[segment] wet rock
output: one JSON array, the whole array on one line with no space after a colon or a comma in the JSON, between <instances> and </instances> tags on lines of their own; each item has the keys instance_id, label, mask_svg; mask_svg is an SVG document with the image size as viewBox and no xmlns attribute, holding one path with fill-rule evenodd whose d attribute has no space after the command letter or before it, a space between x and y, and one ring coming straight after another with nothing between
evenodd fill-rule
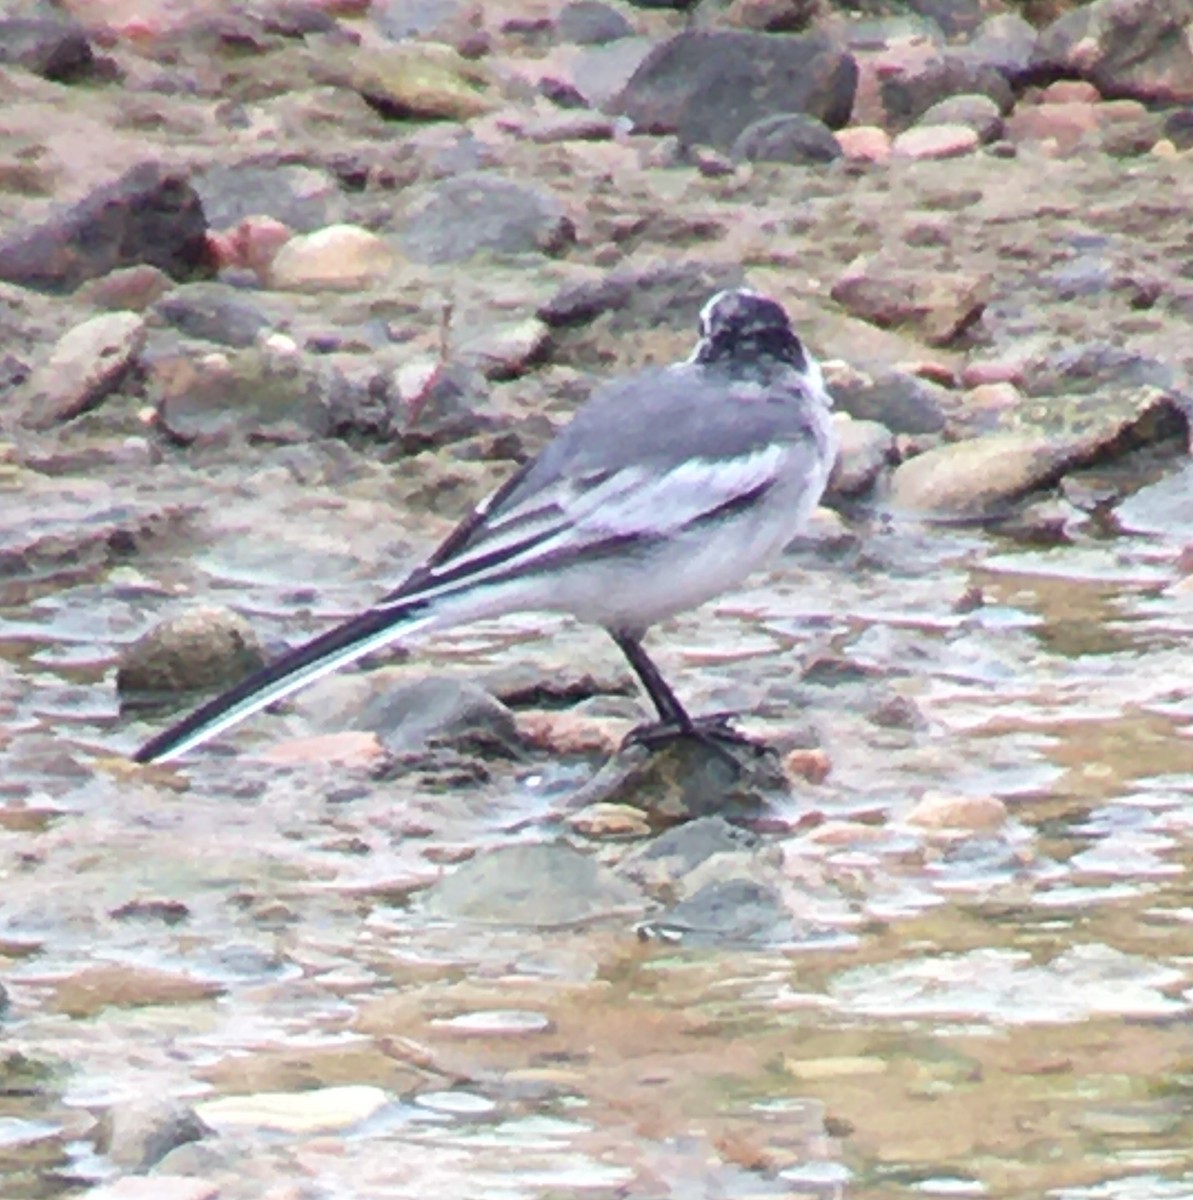
<instances>
[{"instance_id":1,"label":"wet rock","mask_svg":"<svg viewBox=\"0 0 1193 1200\"><path fill-rule=\"evenodd\" d=\"M596 840L635 839L647 836L650 832L650 825L643 813L633 807L625 805L597 803L586 807L568 816L566 820L567 826L582 836Z\"/></svg>"},{"instance_id":2,"label":"wet rock","mask_svg":"<svg viewBox=\"0 0 1193 1200\"><path fill-rule=\"evenodd\" d=\"M422 907L426 914L435 918L547 928L565 926L640 912L644 903L636 888L593 859L562 842L501 846L466 862L423 894Z\"/></svg>"},{"instance_id":3,"label":"wet rock","mask_svg":"<svg viewBox=\"0 0 1193 1200\"><path fill-rule=\"evenodd\" d=\"M662 884L673 885L700 865L717 855L751 850L759 846L760 840L756 834L731 824L721 816L711 814L664 831L649 843L623 860L620 870L636 882L657 887Z\"/></svg>"},{"instance_id":4,"label":"wet rock","mask_svg":"<svg viewBox=\"0 0 1193 1200\"><path fill-rule=\"evenodd\" d=\"M44 429L77 416L99 404L121 385L136 362L146 340L146 324L142 315L132 312L115 312L96 316L69 330L54 346L47 361L35 371L16 399L23 423Z\"/></svg>"},{"instance_id":5,"label":"wet rock","mask_svg":"<svg viewBox=\"0 0 1193 1200\"><path fill-rule=\"evenodd\" d=\"M213 164L195 178L194 187L200 198L210 226L217 229L234 226L247 218L268 216L299 232L310 232L343 220L346 214L346 198L335 176L325 170L302 164L251 163Z\"/></svg>"},{"instance_id":6,"label":"wet rock","mask_svg":"<svg viewBox=\"0 0 1193 1200\"><path fill-rule=\"evenodd\" d=\"M18 66L55 82L74 83L90 74L95 61L91 45L83 28L73 22L41 17L11 17L0 20L0 64Z\"/></svg>"},{"instance_id":7,"label":"wet rock","mask_svg":"<svg viewBox=\"0 0 1193 1200\"><path fill-rule=\"evenodd\" d=\"M464 120L485 114L493 108L495 101L489 96L489 75L483 67L466 59L449 46L426 42L406 41L390 45L370 47L357 53L350 64L349 73L352 86L383 116L395 119L441 119Z\"/></svg>"},{"instance_id":8,"label":"wet rock","mask_svg":"<svg viewBox=\"0 0 1193 1200\"><path fill-rule=\"evenodd\" d=\"M210 274L211 266L206 238L207 224L199 197L183 174L157 163L148 163L135 167L114 182L98 188L74 206L29 229L14 233L0 242L0 277L28 287L55 292L72 290L85 281L104 275L117 268L145 263L159 268L180 281Z\"/></svg>"},{"instance_id":9,"label":"wet rock","mask_svg":"<svg viewBox=\"0 0 1193 1200\"><path fill-rule=\"evenodd\" d=\"M806 114L790 113L762 118L746 127L733 143L730 156L739 161L788 163L792 164L827 163L841 157L841 148L836 138L824 123Z\"/></svg>"},{"instance_id":10,"label":"wet rock","mask_svg":"<svg viewBox=\"0 0 1193 1200\"><path fill-rule=\"evenodd\" d=\"M1193 46L1189 38L1190 8L1186 0L1097 0L1060 17L1040 33L1031 65L1036 74L1073 76L1093 82L1104 96L1129 97L1153 103L1188 103L1193 101Z\"/></svg>"},{"instance_id":11,"label":"wet rock","mask_svg":"<svg viewBox=\"0 0 1193 1200\"><path fill-rule=\"evenodd\" d=\"M1073 442L1060 443L1042 433L1007 433L960 441L932 449L900 465L892 475L890 501L895 508L945 518L968 519L1004 515L1014 501L1034 490L1054 484L1073 461L1076 447Z\"/></svg>"},{"instance_id":12,"label":"wet rock","mask_svg":"<svg viewBox=\"0 0 1193 1200\"><path fill-rule=\"evenodd\" d=\"M993 796L938 793L929 793L922 797L905 816L906 823L927 830L948 829L987 832L1001 828L1008 819L1007 807L1003 801Z\"/></svg>"},{"instance_id":13,"label":"wet rock","mask_svg":"<svg viewBox=\"0 0 1193 1200\"><path fill-rule=\"evenodd\" d=\"M561 9L558 21L558 33L562 40L578 44L603 44L634 35L634 28L621 12L600 0L572 0Z\"/></svg>"},{"instance_id":14,"label":"wet rock","mask_svg":"<svg viewBox=\"0 0 1193 1200\"><path fill-rule=\"evenodd\" d=\"M1017 12L998 13L986 20L969 43L960 50L961 54L977 63L995 68L1014 86L1019 86L1028 75L1038 36L1036 29Z\"/></svg>"},{"instance_id":15,"label":"wet rock","mask_svg":"<svg viewBox=\"0 0 1193 1200\"><path fill-rule=\"evenodd\" d=\"M217 1131L257 1128L272 1129L294 1134L332 1133L349 1128L366 1120L390 1103L390 1095L379 1087L357 1085L317 1089L291 1093L260 1093L223 1097L196 1105L197 1117Z\"/></svg>"},{"instance_id":16,"label":"wet rock","mask_svg":"<svg viewBox=\"0 0 1193 1200\"><path fill-rule=\"evenodd\" d=\"M1012 108L1014 98L1009 84L999 70L953 55L937 57L920 57L909 62L902 71L897 71L879 79L881 99L890 128L897 130L907 129L940 101L960 94L988 96L1004 114Z\"/></svg>"},{"instance_id":17,"label":"wet rock","mask_svg":"<svg viewBox=\"0 0 1193 1200\"><path fill-rule=\"evenodd\" d=\"M134 643L123 650L117 670L116 686L123 706L133 706L152 702L166 696L229 686L264 665L264 657L254 631L243 618L227 609L206 607L191 609L161 621Z\"/></svg>"},{"instance_id":18,"label":"wet rock","mask_svg":"<svg viewBox=\"0 0 1193 1200\"><path fill-rule=\"evenodd\" d=\"M421 750L430 745L448 745L482 755L518 756L521 743L516 721L512 711L477 684L447 676L431 676L417 681L399 685L374 698L361 713L356 723L376 734L388 752L399 755Z\"/></svg>"},{"instance_id":19,"label":"wet rock","mask_svg":"<svg viewBox=\"0 0 1193 1200\"><path fill-rule=\"evenodd\" d=\"M838 456L828 486L829 496L850 497L862 495L873 487L882 471L895 459L895 435L885 426L875 421L839 419L834 422L839 440Z\"/></svg>"},{"instance_id":20,"label":"wet rock","mask_svg":"<svg viewBox=\"0 0 1193 1200\"><path fill-rule=\"evenodd\" d=\"M219 996L226 990L223 985L186 974L126 964L107 963L86 967L56 980L53 986L52 1010L74 1018L92 1017L107 1007L123 1008L190 1003Z\"/></svg>"},{"instance_id":21,"label":"wet rock","mask_svg":"<svg viewBox=\"0 0 1193 1200\"><path fill-rule=\"evenodd\" d=\"M575 239L575 231L562 202L554 193L540 186L521 183L496 172L472 172L445 179L423 190L408 207L401 229L401 242L406 252L414 261L438 264L463 261L482 253L505 255L532 253L558 253Z\"/></svg>"},{"instance_id":22,"label":"wet rock","mask_svg":"<svg viewBox=\"0 0 1193 1200\"><path fill-rule=\"evenodd\" d=\"M826 781L832 771L832 762L827 752L819 748L799 748L788 751L783 758L784 771L792 782L801 782L818 785Z\"/></svg>"},{"instance_id":23,"label":"wet rock","mask_svg":"<svg viewBox=\"0 0 1193 1200\"><path fill-rule=\"evenodd\" d=\"M768 943L792 940L795 935L790 913L777 889L751 879L728 879L711 881L667 910L664 916L652 918L639 927L640 937L681 942L690 945L709 945L739 942Z\"/></svg>"},{"instance_id":24,"label":"wet rock","mask_svg":"<svg viewBox=\"0 0 1193 1200\"><path fill-rule=\"evenodd\" d=\"M185 347L146 355L147 391L157 407L157 425L171 439L183 445L210 445L248 438L283 443L323 437L350 423L345 418L350 407L347 384L330 368L322 369L294 351L278 352L265 345L226 355L222 353L198 354Z\"/></svg>"},{"instance_id":25,"label":"wet rock","mask_svg":"<svg viewBox=\"0 0 1193 1200\"><path fill-rule=\"evenodd\" d=\"M374 233L354 225L334 225L309 234L295 236L284 243L276 253L268 272L270 285L277 289L309 292L325 290L352 291L363 289L388 277L394 269L395 256L385 240Z\"/></svg>"},{"instance_id":26,"label":"wet rock","mask_svg":"<svg viewBox=\"0 0 1193 1200\"><path fill-rule=\"evenodd\" d=\"M894 156L915 159L941 159L958 157L972 153L977 149L980 139L976 131L968 126L953 124L937 124L928 126L916 126L899 134L893 139L892 148Z\"/></svg>"},{"instance_id":27,"label":"wet rock","mask_svg":"<svg viewBox=\"0 0 1193 1200\"><path fill-rule=\"evenodd\" d=\"M834 285L831 292L832 298L854 315L882 327L909 327L931 345L947 346L981 318L990 292L991 278L987 273L970 271L936 271L928 274L885 264L880 258L856 261Z\"/></svg>"},{"instance_id":28,"label":"wet rock","mask_svg":"<svg viewBox=\"0 0 1193 1200\"><path fill-rule=\"evenodd\" d=\"M964 126L974 131L982 143L988 143L1002 136L1003 126L1002 116L997 104L987 96L977 95L956 95L940 101L927 110L919 119L918 127L945 125Z\"/></svg>"},{"instance_id":29,"label":"wet rock","mask_svg":"<svg viewBox=\"0 0 1193 1200\"><path fill-rule=\"evenodd\" d=\"M98 1141L99 1149L117 1166L134 1171L146 1171L179 1146L201 1139L211 1132L196 1115L192 1108L181 1101L169 1098L147 1098L119 1103L103 1113Z\"/></svg>"},{"instance_id":30,"label":"wet rock","mask_svg":"<svg viewBox=\"0 0 1193 1200\"><path fill-rule=\"evenodd\" d=\"M270 324L268 318L244 291L219 282L198 282L178 287L161 297L154 306L154 314L169 325L188 336L233 347L247 347L253 345Z\"/></svg>"},{"instance_id":31,"label":"wet rock","mask_svg":"<svg viewBox=\"0 0 1193 1200\"><path fill-rule=\"evenodd\" d=\"M178 531L194 511L193 506L176 501L131 501L104 482L77 480L31 484L7 493L4 501L5 521L0 523L0 577L13 579L46 578L98 569L142 548L160 537Z\"/></svg>"},{"instance_id":32,"label":"wet rock","mask_svg":"<svg viewBox=\"0 0 1193 1200\"><path fill-rule=\"evenodd\" d=\"M678 737L651 749L637 743L626 746L572 797L577 804L606 803L627 804L642 810L657 828L700 817L732 811L744 816L787 794L788 783L778 754L772 748L753 743L710 745L691 739Z\"/></svg>"},{"instance_id":33,"label":"wet rock","mask_svg":"<svg viewBox=\"0 0 1193 1200\"><path fill-rule=\"evenodd\" d=\"M865 377L833 385L833 394L836 407L859 422L874 422L896 434L922 435L938 433L944 430L947 420L948 391L940 386L913 374L895 370L872 380Z\"/></svg>"},{"instance_id":34,"label":"wet rock","mask_svg":"<svg viewBox=\"0 0 1193 1200\"><path fill-rule=\"evenodd\" d=\"M728 152L744 129L763 117L796 112L811 114L833 129L848 122L857 83L857 63L826 38L816 35L773 36L730 31L692 31L683 33L656 48L637 69L615 101L615 110L628 116L641 132L676 133L686 145L701 144Z\"/></svg>"}]
</instances>

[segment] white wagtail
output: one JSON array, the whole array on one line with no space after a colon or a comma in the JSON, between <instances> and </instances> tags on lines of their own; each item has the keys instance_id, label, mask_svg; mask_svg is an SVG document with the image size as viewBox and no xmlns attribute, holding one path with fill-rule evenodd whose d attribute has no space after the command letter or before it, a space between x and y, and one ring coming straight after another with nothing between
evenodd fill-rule
<instances>
[{"instance_id":1,"label":"white wagtail","mask_svg":"<svg viewBox=\"0 0 1193 1200\"><path fill-rule=\"evenodd\" d=\"M520 611L560 611L605 628L625 655L658 711L662 728L692 735L701 725L689 716L641 645L651 625L727 591L776 556L804 523L822 496L837 450L820 366L804 349L779 302L738 288L713 295L700 313L700 338L689 360L613 382L599 389L546 448L465 518L430 558L374 606L282 656L148 741L134 756L139 763L174 759L305 685L384 646L470 622Z\"/></svg>"}]
</instances>

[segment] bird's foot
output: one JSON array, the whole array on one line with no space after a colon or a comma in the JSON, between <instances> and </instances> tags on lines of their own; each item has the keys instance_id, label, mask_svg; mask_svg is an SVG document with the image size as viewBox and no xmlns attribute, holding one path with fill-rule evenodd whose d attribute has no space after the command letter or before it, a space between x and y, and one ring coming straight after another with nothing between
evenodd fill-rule
<instances>
[{"instance_id":1,"label":"bird's foot","mask_svg":"<svg viewBox=\"0 0 1193 1200\"><path fill-rule=\"evenodd\" d=\"M707 749L737 770L742 766L729 747L749 748L757 752L764 744L732 728L733 713L721 712L681 721L666 721L652 722L637 726L627 734L622 743L623 749L638 745L650 750L658 750L676 741L691 741Z\"/></svg>"}]
</instances>

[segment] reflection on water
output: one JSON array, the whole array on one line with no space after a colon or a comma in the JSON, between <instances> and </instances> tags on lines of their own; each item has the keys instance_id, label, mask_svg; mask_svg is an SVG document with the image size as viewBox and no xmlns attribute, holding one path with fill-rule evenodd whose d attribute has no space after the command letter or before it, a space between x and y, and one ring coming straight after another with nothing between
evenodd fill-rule
<instances>
[{"instance_id":1,"label":"reflection on water","mask_svg":"<svg viewBox=\"0 0 1193 1200\"><path fill-rule=\"evenodd\" d=\"M221 1196L683 1196L1045 1196L1063 1200L1167 1200L1193 1194L1193 892L1193 690L1189 654L1193 597L1180 540L1138 512L1139 533L1039 551L972 531L872 530L856 554L825 563L803 555L783 573L659 633L660 653L702 697L753 695L768 721L800 714L813 722L835 764L829 782L798 797L819 821L773 842L792 900L823 935L788 945L640 940L628 919L562 930L463 926L429 918L406 900L456 862L495 842L538 837L587 763L515 765L480 790L417 796L402 782L343 791L343 780L273 772L215 756L165 786L93 755L135 741L116 725L106 674L117 650L185 590L241 597L267 639L311 630L371 594L347 557L326 570L338 589L299 593L266 545L102 572L0 609L0 841L6 885L0 900L0 962L7 1001L0 1052L0 1192L8 1197L58 1196L139 1168L144 1139L98 1121L145 1105L245 1097L247 1115L209 1108L208 1130L170 1148L157 1171L218 1181ZM514 660L543 666L602 644L564 626L546 640L533 618L446 639L426 660L480 673ZM922 796L997 797L1007 820L960 836L904 820ZM266 1102L273 1093L308 1097L302 1120ZM586 846L611 863L627 848ZM268 716L242 744L269 739ZM346 1116L343 1087L366 1106Z\"/></svg>"}]
</instances>

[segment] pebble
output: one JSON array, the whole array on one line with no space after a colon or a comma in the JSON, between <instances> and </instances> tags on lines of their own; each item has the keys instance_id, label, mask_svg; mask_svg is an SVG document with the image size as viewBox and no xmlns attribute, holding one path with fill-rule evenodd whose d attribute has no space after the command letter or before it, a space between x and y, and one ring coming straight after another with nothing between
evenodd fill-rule
<instances>
[{"instance_id":1,"label":"pebble","mask_svg":"<svg viewBox=\"0 0 1193 1200\"><path fill-rule=\"evenodd\" d=\"M785 753L783 761L784 770L793 781L800 781L813 784L821 784L828 778L832 769L832 761L825 750L814 748L808 749L798 748Z\"/></svg>"},{"instance_id":2,"label":"pebble","mask_svg":"<svg viewBox=\"0 0 1193 1200\"><path fill-rule=\"evenodd\" d=\"M309 234L293 236L279 246L268 269L270 286L285 290L314 292L324 290L352 291L364 289L391 276L394 271L396 256L384 238L365 229L351 225L334 225Z\"/></svg>"},{"instance_id":3,"label":"pebble","mask_svg":"<svg viewBox=\"0 0 1193 1200\"><path fill-rule=\"evenodd\" d=\"M116 679L117 691L126 704L130 698L158 697L229 686L264 665L264 656L255 632L244 618L229 609L211 606L199 606L163 619L121 652Z\"/></svg>"},{"instance_id":4,"label":"pebble","mask_svg":"<svg viewBox=\"0 0 1193 1200\"><path fill-rule=\"evenodd\" d=\"M1008 819L1007 807L1003 801L994 796L941 793L932 792L923 796L904 817L905 823L928 830L943 829L959 829L980 832L991 831L1002 827Z\"/></svg>"},{"instance_id":5,"label":"pebble","mask_svg":"<svg viewBox=\"0 0 1193 1200\"><path fill-rule=\"evenodd\" d=\"M276 743L258 755L262 760L284 766L306 766L325 765L339 769L368 769L384 757L384 749L378 737L372 732L346 730L341 732L318 735Z\"/></svg>"},{"instance_id":6,"label":"pebble","mask_svg":"<svg viewBox=\"0 0 1193 1200\"><path fill-rule=\"evenodd\" d=\"M379 1087L363 1085L350 1085L295 1092L256 1093L224 1097L196 1104L196 1113L203 1122L219 1132L248 1128L266 1128L294 1134L330 1133L347 1129L366 1120L390 1103L390 1096Z\"/></svg>"},{"instance_id":7,"label":"pebble","mask_svg":"<svg viewBox=\"0 0 1193 1200\"><path fill-rule=\"evenodd\" d=\"M837 130L834 135L843 155L847 160L879 163L887 161L892 156L892 142L889 134L882 127L872 126L857 126Z\"/></svg>"},{"instance_id":8,"label":"pebble","mask_svg":"<svg viewBox=\"0 0 1193 1200\"><path fill-rule=\"evenodd\" d=\"M581 835L593 839L633 839L648 836L651 831L649 822L641 810L628 805L607 803L595 803L569 815L566 819L567 825Z\"/></svg>"},{"instance_id":9,"label":"pebble","mask_svg":"<svg viewBox=\"0 0 1193 1200\"><path fill-rule=\"evenodd\" d=\"M530 746L564 756L614 753L632 726L630 721L621 719L593 717L567 710L539 709L520 711L517 715L518 730Z\"/></svg>"},{"instance_id":10,"label":"pebble","mask_svg":"<svg viewBox=\"0 0 1193 1200\"><path fill-rule=\"evenodd\" d=\"M829 494L839 496L857 496L868 492L874 485L882 471L894 458L895 436L883 425L875 421L848 419L843 414L834 420L839 442L838 456L829 483Z\"/></svg>"},{"instance_id":11,"label":"pebble","mask_svg":"<svg viewBox=\"0 0 1193 1200\"><path fill-rule=\"evenodd\" d=\"M173 1004L186 1004L217 997L227 991L223 985L182 973L145 967L133 964L102 963L85 967L54 981L51 1009L74 1018L92 1017L106 1008L126 1008Z\"/></svg>"},{"instance_id":12,"label":"pebble","mask_svg":"<svg viewBox=\"0 0 1193 1200\"><path fill-rule=\"evenodd\" d=\"M56 343L46 363L35 371L18 398L24 424L44 428L77 416L96 405L119 386L146 344L146 322L142 315L128 310L97 315L71 329Z\"/></svg>"},{"instance_id":13,"label":"pebble","mask_svg":"<svg viewBox=\"0 0 1193 1200\"><path fill-rule=\"evenodd\" d=\"M449 46L426 42L404 41L361 49L349 64L349 77L356 90L385 116L398 119L440 119L465 120L488 113L496 103L489 93L489 76L484 67L465 58Z\"/></svg>"},{"instance_id":14,"label":"pebble","mask_svg":"<svg viewBox=\"0 0 1193 1200\"><path fill-rule=\"evenodd\" d=\"M918 125L897 135L893 142L892 149L894 156L915 159L940 159L957 157L974 152L980 144L979 132L969 126L953 124Z\"/></svg>"}]
</instances>

